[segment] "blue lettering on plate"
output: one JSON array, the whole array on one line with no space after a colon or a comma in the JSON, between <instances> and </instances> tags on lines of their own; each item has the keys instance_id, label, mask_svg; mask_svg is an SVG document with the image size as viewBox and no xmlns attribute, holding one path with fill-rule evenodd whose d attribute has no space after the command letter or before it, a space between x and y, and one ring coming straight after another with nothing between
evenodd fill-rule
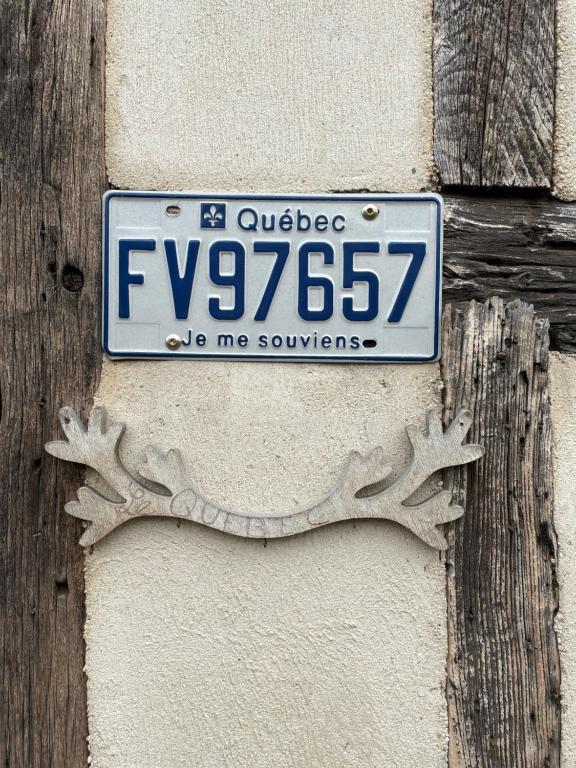
<instances>
[{"instance_id":1,"label":"blue lettering on plate","mask_svg":"<svg viewBox=\"0 0 576 768\"><path fill-rule=\"evenodd\" d=\"M131 251L153 251L157 248L155 239L120 239L119 243L118 282L118 314L120 318L126 319L130 318L129 285L143 285L145 276L141 273L132 273L129 269L129 256Z\"/></svg>"},{"instance_id":2,"label":"blue lettering on plate","mask_svg":"<svg viewBox=\"0 0 576 768\"><path fill-rule=\"evenodd\" d=\"M392 242L388 244L388 254L394 254L411 255L412 257L401 287L387 321L394 324L400 322L418 276L423 262L426 255L426 243L408 243Z\"/></svg>"},{"instance_id":3,"label":"blue lettering on plate","mask_svg":"<svg viewBox=\"0 0 576 768\"><path fill-rule=\"evenodd\" d=\"M189 240L188 244L184 274L180 273L176 241L172 239L164 239L164 246L167 261L176 319L187 319L188 315L195 272L197 263L200 240Z\"/></svg>"}]
</instances>

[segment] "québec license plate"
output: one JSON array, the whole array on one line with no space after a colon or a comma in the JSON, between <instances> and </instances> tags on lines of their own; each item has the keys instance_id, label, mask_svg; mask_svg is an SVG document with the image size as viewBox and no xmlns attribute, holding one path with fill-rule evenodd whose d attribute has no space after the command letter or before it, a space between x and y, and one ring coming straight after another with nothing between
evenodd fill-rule
<instances>
[{"instance_id":1,"label":"qu\u00e9bec license plate","mask_svg":"<svg viewBox=\"0 0 576 768\"><path fill-rule=\"evenodd\" d=\"M123 358L147 358L152 357L391 362L438 360L441 294L442 203L438 195L214 195L112 191L104 197L103 344L108 356Z\"/></svg>"}]
</instances>

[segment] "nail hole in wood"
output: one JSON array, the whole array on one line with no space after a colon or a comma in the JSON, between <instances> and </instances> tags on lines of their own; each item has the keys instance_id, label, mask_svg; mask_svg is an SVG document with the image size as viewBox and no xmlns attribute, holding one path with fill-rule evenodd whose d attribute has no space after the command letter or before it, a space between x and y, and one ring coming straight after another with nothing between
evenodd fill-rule
<instances>
[{"instance_id":1,"label":"nail hole in wood","mask_svg":"<svg viewBox=\"0 0 576 768\"><path fill-rule=\"evenodd\" d=\"M84 282L84 276L82 271L77 267L71 264L66 264L62 271L61 281L64 288L69 291L74 293L82 290Z\"/></svg>"}]
</instances>

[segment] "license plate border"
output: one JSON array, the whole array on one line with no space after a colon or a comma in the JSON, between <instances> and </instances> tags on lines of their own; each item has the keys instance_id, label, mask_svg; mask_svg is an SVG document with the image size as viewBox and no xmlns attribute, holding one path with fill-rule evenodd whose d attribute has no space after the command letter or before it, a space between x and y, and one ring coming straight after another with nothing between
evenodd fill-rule
<instances>
[{"instance_id":1,"label":"license plate border","mask_svg":"<svg viewBox=\"0 0 576 768\"><path fill-rule=\"evenodd\" d=\"M304 363L308 361L345 364L362 363L430 363L441 359L440 331L441 327L442 303L443 227L443 201L441 196L435 192L415 193L376 193L372 194L320 193L223 193L209 194L197 192L122 190L107 190L103 195L102 252L103 261L102 280L102 349L109 358L118 360L125 359L143 359L220 360L282 362ZM270 354L237 355L232 352L219 354L169 351L165 352L122 352L110 350L108 332L109 298L109 215L110 201L116 197L153 198L164 200L204 200L209 201L248 200L258 202L286 200L291 201L331 201L360 202L397 201L416 202L425 201L434 203L437 209L436 228L434 319L434 349L431 356L419 355L398 357L393 355L330 356L326 355L306 355L302 356Z\"/></svg>"}]
</instances>

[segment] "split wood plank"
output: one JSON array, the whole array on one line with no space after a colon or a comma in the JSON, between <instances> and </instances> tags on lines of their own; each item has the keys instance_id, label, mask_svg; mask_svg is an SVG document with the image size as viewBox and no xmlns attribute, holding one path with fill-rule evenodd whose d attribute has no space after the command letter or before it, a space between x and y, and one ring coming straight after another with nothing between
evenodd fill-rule
<instances>
[{"instance_id":1,"label":"split wood plank","mask_svg":"<svg viewBox=\"0 0 576 768\"><path fill-rule=\"evenodd\" d=\"M484 445L485 458L462 469L451 470L455 494L466 510L463 518L450 527L447 559L449 656L447 689L450 736L449 768L489 768L509 766L516 768L558 768L560 760L560 665L554 621L559 604L556 570L557 546L553 522L553 483L551 459L551 428L548 391L548 322L537 318L531 306L516 301L506 305L498 298L482 304L472 303L462 311L448 306L444 314L444 355L441 366L444 383L446 423L463 407L474 413L471 439Z\"/></svg>"},{"instance_id":2,"label":"split wood plank","mask_svg":"<svg viewBox=\"0 0 576 768\"><path fill-rule=\"evenodd\" d=\"M555 71L555 0L436 0L434 7L435 40L433 69L435 114L434 145L435 160L441 185L537 187L550 187L552 171Z\"/></svg>"},{"instance_id":3,"label":"split wood plank","mask_svg":"<svg viewBox=\"0 0 576 768\"><path fill-rule=\"evenodd\" d=\"M104 156L104 96L105 0L33 0L24 3L4 1L0 13L0 90L4 118L0 124L1 193L0 204L0 420L0 464L2 499L0 522L0 663L3 700L0 709L0 763L7 768L80 768L87 764L87 728L83 630L84 611L83 552L77 543L81 525L61 512L62 504L73 496L84 471L80 467L57 462L45 454L42 444L58 432L57 411L63 403L73 402L83 414L89 409L101 366L99 331L101 194L106 187Z\"/></svg>"},{"instance_id":4,"label":"split wood plank","mask_svg":"<svg viewBox=\"0 0 576 768\"><path fill-rule=\"evenodd\" d=\"M550 322L551 349L576 353L576 204L558 202L547 198L466 196L445 195L443 295L445 302L465 303L473 299L483 301L496 294L505 300L521 299L533 305L539 317L547 317Z\"/></svg>"}]
</instances>

